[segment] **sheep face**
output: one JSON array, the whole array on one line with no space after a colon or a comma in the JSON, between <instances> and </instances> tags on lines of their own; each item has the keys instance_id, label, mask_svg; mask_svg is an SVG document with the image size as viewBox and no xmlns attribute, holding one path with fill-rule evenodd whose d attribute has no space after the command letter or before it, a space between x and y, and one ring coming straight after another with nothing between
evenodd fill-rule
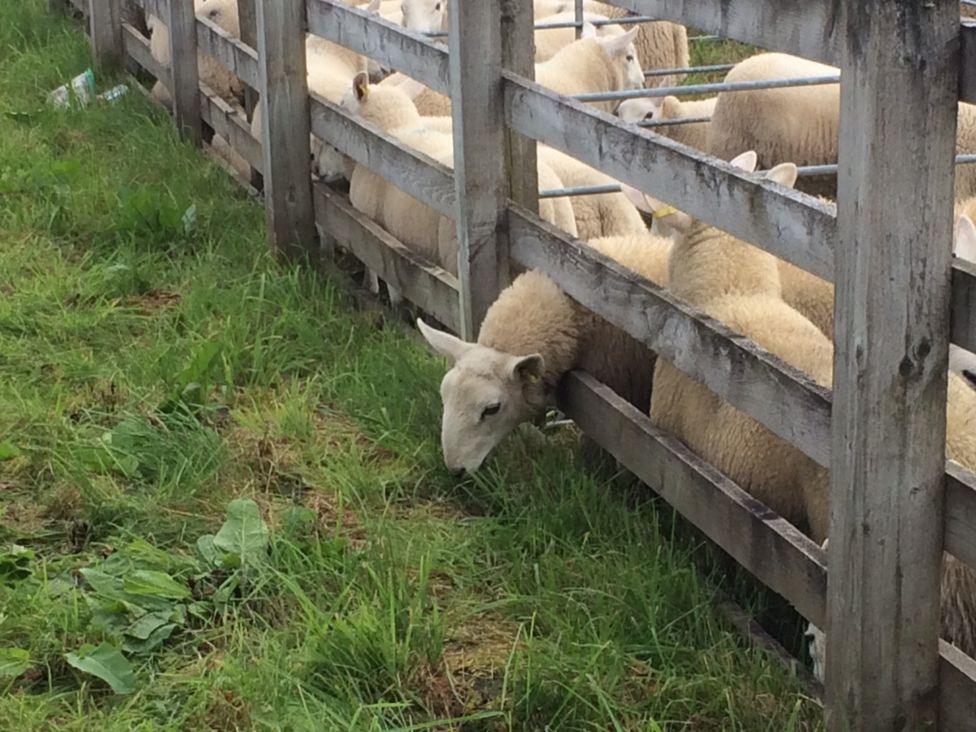
<instances>
[{"instance_id":1,"label":"sheep face","mask_svg":"<svg viewBox=\"0 0 976 732\"><path fill-rule=\"evenodd\" d=\"M639 31L637 27L622 33L614 33L608 29L614 26L607 27L607 35L597 35L596 28L587 22L584 26L582 37L587 38L595 38L610 61L617 66L625 89L632 89L643 88L645 83L643 68L639 59L634 41Z\"/></svg>"},{"instance_id":2,"label":"sheep face","mask_svg":"<svg viewBox=\"0 0 976 732\"><path fill-rule=\"evenodd\" d=\"M518 425L535 417L544 409L545 400L542 382L543 360L540 355L514 356L474 343L467 343L448 333L431 328L418 319L417 324L425 338L436 351L450 360L453 365L443 379L440 390L443 404L442 431L441 435L444 460L448 469L455 473L476 471L495 447Z\"/></svg>"},{"instance_id":3,"label":"sheep face","mask_svg":"<svg viewBox=\"0 0 976 732\"><path fill-rule=\"evenodd\" d=\"M347 160L335 147L311 135L312 174L322 181L331 182L347 176Z\"/></svg>"},{"instance_id":4,"label":"sheep face","mask_svg":"<svg viewBox=\"0 0 976 732\"><path fill-rule=\"evenodd\" d=\"M440 32L444 27L447 5L447 0L402 0L403 26L408 29L422 33Z\"/></svg>"}]
</instances>

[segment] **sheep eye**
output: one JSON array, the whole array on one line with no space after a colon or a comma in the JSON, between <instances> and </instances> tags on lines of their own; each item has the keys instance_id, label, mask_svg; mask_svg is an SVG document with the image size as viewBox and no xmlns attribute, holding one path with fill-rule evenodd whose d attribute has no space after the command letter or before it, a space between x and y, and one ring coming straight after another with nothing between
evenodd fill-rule
<instances>
[{"instance_id":1,"label":"sheep eye","mask_svg":"<svg viewBox=\"0 0 976 732\"><path fill-rule=\"evenodd\" d=\"M632 55L628 55L626 58L627 62L633 62L634 60L634 56Z\"/></svg>"},{"instance_id":2,"label":"sheep eye","mask_svg":"<svg viewBox=\"0 0 976 732\"><path fill-rule=\"evenodd\" d=\"M437 3L435 6L435 11L440 11L441 9L441 3Z\"/></svg>"},{"instance_id":3,"label":"sheep eye","mask_svg":"<svg viewBox=\"0 0 976 732\"><path fill-rule=\"evenodd\" d=\"M482 421L485 418L496 414L500 411L501 405L499 402L494 404L490 405L483 410L481 417Z\"/></svg>"}]
</instances>

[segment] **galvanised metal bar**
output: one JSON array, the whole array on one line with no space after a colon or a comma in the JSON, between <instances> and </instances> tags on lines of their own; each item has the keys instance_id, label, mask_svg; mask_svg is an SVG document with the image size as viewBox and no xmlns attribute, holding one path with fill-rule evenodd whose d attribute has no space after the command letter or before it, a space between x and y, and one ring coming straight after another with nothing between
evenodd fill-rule
<instances>
[{"instance_id":1,"label":"galvanised metal bar","mask_svg":"<svg viewBox=\"0 0 976 732\"><path fill-rule=\"evenodd\" d=\"M696 73L710 73L727 71L733 68L736 64L715 64L717 65L696 66L673 68L650 69L644 71L645 77L660 76L665 76L673 74Z\"/></svg>"},{"instance_id":2,"label":"galvanised metal bar","mask_svg":"<svg viewBox=\"0 0 976 732\"><path fill-rule=\"evenodd\" d=\"M634 89L606 92L589 93L574 95L572 98L582 102L616 101L638 98L662 97L672 95L681 95L728 92L836 84L841 80L839 74L829 76L805 77L735 82L724 82L682 86Z\"/></svg>"},{"instance_id":3,"label":"galvanised metal bar","mask_svg":"<svg viewBox=\"0 0 976 732\"><path fill-rule=\"evenodd\" d=\"M596 27L612 25L630 25L653 22L657 22L657 19L649 16L631 16L618 18L598 20L591 20L587 22ZM582 21L575 21L544 22L538 23L533 26L535 30L545 30L569 28L582 29ZM423 35L436 38L445 37L449 34L445 31L427 31Z\"/></svg>"},{"instance_id":4,"label":"galvanised metal bar","mask_svg":"<svg viewBox=\"0 0 976 732\"><path fill-rule=\"evenodd\" d=\"M571 187L548 189L539 190L539 199L575 196L596 195L621 192L621 187L619 184L604 184L600 185L595 185Z\"/></svg>"},{"instance_id":5,"label":"galvanised metal bar","mask_svg":"<svg viewBox=\"0 0 976 732\"><path fill-rule=\"evenodd\" d=\"M687 124L702 123L710 122L711 117L704 116L702 117L692 117L676 118L665 120L642 120L636 123L638 126L648 128L678 126Z\"/></svg>"}]
</instances>

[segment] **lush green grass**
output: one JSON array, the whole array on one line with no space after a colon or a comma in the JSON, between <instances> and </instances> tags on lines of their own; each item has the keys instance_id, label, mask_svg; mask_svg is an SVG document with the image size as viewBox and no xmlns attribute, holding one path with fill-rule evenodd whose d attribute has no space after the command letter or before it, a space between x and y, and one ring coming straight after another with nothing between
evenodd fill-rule
<instances>
[{"instance_id":1,"label":"lush green grass","mask_svg":"<svg viewBox=\"0 0 976 732\"><path fill-rule=\"evenodd\" d=\"M83 37L70 22L46 15L43 0L0 4L0 547L0 730L275 729L807 729L819 726L820 709L776 663L748 648L711 610L710 595L721 577L667 510L620 480L581 467L572 434L544 435L528 427L508 442L484 474L458 485L439 463L437 383L444 368L401 332L352 307L341 286L274 263L264 249L262 211L199 153L179 143L168 120L133 93L116 107L73 112L44 109L44 94L89 64ZM215 565L212 544L197 539L222 527L230 500L252 498L271 532L235 569L231 552ZM115 695L102 681L71 666L65 654L101 642L123 651L134 670L133 692ZM140 646L129 623L162 612L166 638ZM185 226L180 217L193 205L196 222Z\"/></svg>"}]
</instances>

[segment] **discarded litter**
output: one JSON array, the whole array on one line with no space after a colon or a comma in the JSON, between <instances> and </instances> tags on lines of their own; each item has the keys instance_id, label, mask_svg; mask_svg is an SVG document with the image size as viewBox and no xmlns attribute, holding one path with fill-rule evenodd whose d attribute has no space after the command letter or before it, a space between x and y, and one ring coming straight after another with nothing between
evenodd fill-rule
<instances>
[{"instance_id":1,"label":"discarded litter","mask_svg":"<svg viewBox=\"0 0 976 732\"><path fill-rule=\"evenodd\" d=\"M88 68L82 73L76 76L67 83L50 92L48 99L55 107L70 107L73 99L79 106L86 106L94 94L95 81L92 69Z\"/></svg>"},{"instance_id":2,"label":"discarded litter","mask_svg":"<svg viewBox=\"0 0 976 732\"><path fill-rule=\"evenodd\" d=\"M106 103L113 104L117 102L121 97L127 93L129 87L125 84L120 84L97 96L98 100Z\"/></svg>"}]
</instances>

